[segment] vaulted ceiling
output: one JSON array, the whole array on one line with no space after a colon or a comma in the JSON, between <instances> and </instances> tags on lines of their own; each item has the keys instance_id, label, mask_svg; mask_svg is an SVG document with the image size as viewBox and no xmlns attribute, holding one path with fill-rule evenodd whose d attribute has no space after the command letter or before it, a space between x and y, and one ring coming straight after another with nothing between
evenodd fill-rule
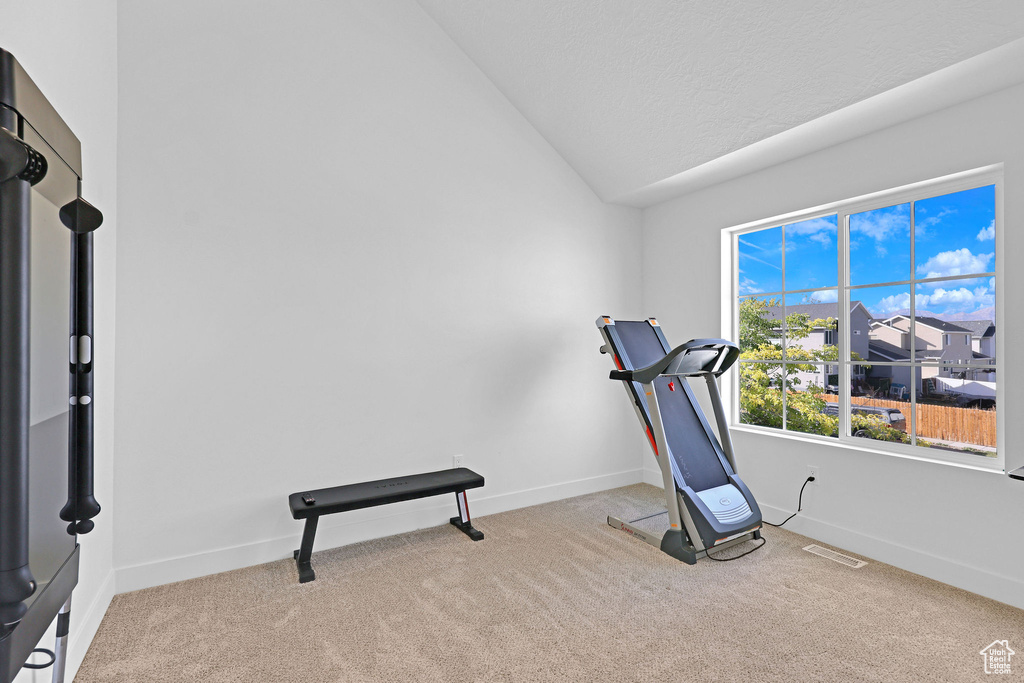
<instances>
[{"instance_id":1,"label":"vaulted ceiling","mask_svg":"<svg viewBox=\"0 0 1024 683\"><path fill-rule=\"evenodd\" d=\"M656 183L1024 36L1024 3L1020 0L825 0L505 0L418 0L421 6L604 200L618 200Z\"/></svg>"}]
</instances>

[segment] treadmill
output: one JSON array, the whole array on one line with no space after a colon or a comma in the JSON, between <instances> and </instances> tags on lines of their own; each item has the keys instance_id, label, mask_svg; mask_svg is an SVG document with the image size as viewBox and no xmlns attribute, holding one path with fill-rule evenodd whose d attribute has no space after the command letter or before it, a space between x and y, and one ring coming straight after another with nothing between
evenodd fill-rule
<instances>
[{"instance_id":1,"label":"treadmill","mask_svg":"<svg viewBox=\"0 0 1024 683\"><path fill-rule=\"evenodd\" d=\"M595 321L606 343L599 350L612 356L616 366L609 378L623 382L661 470L666 496L669 527L661 537L630 522L609 516L608 523L691 565L713 548L723 548L761 537L762 516L754 497L736 473L736 466L727 422L718 387L718 377L736 362L740 350L734 343L721 339L695 339L673 349L654 317L644 321L618 321L604 315ZM722 440L717 439L686 378L701 377L705 380Z\"/></svg>"}]
</instances>

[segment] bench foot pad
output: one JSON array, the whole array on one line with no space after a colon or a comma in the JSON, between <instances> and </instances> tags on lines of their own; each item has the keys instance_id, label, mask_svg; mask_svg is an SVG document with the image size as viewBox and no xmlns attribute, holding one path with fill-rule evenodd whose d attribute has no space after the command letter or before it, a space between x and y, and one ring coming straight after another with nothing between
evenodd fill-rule
<instances>
[{"instance_id":1,"label":"bench foot pad","mask_svg":"<svg viewBox=\"0 0 1024 683\"><path fill-rule=\"evenodd\" d=\"M298 570L300 583L304 583L314 581L316 577L315 573L311 566L311 562L303 562L299 561L300 550L295 550L293 554Z\"/></svg>"},{"instance_id":2,"label":"bench foot pad","mask_svg":"<svg viewBox=\"0 0 1024 683\"><path fill-rule=\"evenodd\" d=\"M450 517L450 523L468 536L474 541L479 541L484 539L484 534L480 531L476 529L469 523L463 523L460 517Z\"/></svg>"}]
</instances>

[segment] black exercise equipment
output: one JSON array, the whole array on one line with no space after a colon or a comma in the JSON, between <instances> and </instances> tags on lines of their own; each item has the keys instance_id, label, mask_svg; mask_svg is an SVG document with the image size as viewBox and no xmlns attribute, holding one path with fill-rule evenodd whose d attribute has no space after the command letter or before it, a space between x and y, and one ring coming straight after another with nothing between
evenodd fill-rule
<instances>
[{"instance_id":1,"label":"black exercise equipment","mask_svg":"<svg viewBox=\"0 0 1024 683\"><path fill-rule=\"evenodd\" d=\"M315 580L315 574L310 561L319 516L450 493L456 493L459 516L450 518L450 523L475 541L483 540L484 534L472 526L465 491L484 486L484 477L466 468L455 468L447 470L379 480L296 493L289 495L289 503L293 519L306 519L300 549L294 551L301 584Z\"/></svg>"},{"instance_id":2,"label":"black exercise equipment","mask_svg":"<svg viewBox=\"0 0 1024 683\"><path fill-rule=\"evenodd\" d=\"M609 517L607 522L691 565L715 546L722 548L760 537L761 513L753 496L738 476L725 412L719 395L718 379L739 357L739 348L731 342L720 339L696 339L671 349L656 319L641 321L617 321L606 315L596 320L605 342L600 352L612 354L616 367L609 378L623 382L661 470L666 495L669 529L661 536L637 527L631 522ZM689 385L687 378L704 378L712 405L721 441L715 435Z\"/></svg>"},{"instance_id":3,"label":"black exercise equipment","mask_svg":"<svg viewBox=\"0 0 1024 683\"><path fill-rule=\"evenodd\" d=\"M70 621L71 594L78 581L80 551L76 535L90 532L100 508L93 495L93 231L101 225L103 215L81 198L82 159L79 141L12 55L0 48L0 683L8 683L17 675L56 616L57 642L53 658L53 681L63 681Z\"/></svg>"}]
</instances>

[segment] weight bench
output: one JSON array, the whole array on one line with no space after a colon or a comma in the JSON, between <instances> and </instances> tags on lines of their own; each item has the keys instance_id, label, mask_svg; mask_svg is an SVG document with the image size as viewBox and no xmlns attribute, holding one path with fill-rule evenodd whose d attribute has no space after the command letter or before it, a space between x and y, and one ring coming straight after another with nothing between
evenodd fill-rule
<instances>
[{"instance_id":1,"label":"weight bench","mask_svg":"<svg viewBox=\"0 0 1024 683\"><path fill-rule=\"evenodd\" d=\"M455 468L440 471L379 480L296 493L289 495L289 503L293 519L306 519L300 549L294 552L301 584L315 580L315 573L311 566L311 555L319 516L450 493L456 493L459 516L450 518L450 523L476 541L482 540L485 535L471 525L466 490L484 486L484 477L466 468Z\"/></svg>"}]
</instances>

